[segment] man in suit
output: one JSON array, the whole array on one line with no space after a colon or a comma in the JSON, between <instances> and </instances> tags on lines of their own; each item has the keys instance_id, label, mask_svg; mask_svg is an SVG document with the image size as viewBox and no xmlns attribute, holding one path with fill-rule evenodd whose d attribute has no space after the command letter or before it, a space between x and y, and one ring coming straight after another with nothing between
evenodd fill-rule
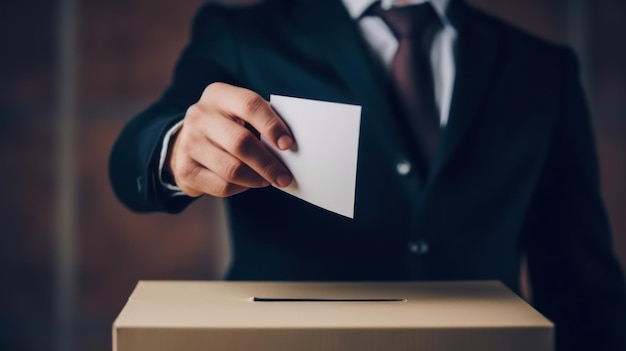
<instances>
[{"instance_id":1,"label":"man in suit","mask_svg":"<svg viewBox=\"0 0 626 351\"><path fill-rule=\"evenodd\" d=\"M520 257L527 256L534 306L556 323L558 349L626 350L626 296L622 273L613 253L608 223L600 195L592 129L578 79L575 57L570 50L543 41L477 11L462 1L398 1L303 0L275 0L244 7L204 6L195 18L191 40L178 62L172 84L156 103L132 120L124 129L113 149L110 162L111 181L118 198L133 210L179 212L202 194L226 197L235 258L226 278L240 280L499 280L519 293ZM348 219L308 204L267 185L286 186L293 180L289 172L258 139L260 133L276 149L284 150L298 142L265 100L275 94L362 105L362 118L357 178L355 219ZM428 111L436 111L435 149L428 150L421 128L414 128L410 105L402 97L406 94L396 76L396 61L404 43L385 14L400 6L429 6L430 18L436 18L425 53L431 76L416 85L429 87L429 103Z\"/></svg>"}]
</instances>

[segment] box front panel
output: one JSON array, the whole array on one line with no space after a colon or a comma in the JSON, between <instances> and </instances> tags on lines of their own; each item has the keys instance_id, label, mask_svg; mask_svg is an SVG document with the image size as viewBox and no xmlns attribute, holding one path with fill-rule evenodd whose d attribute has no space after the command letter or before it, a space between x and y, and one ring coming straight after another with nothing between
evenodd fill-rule
<instances>
[{"instance_id":1,"label":"box front panel","mask_svg":"<svg viewBox=\"0 0 626 351\"><path fill-rule=\"evenodd\" d=\"M255 329L175 329L141 328L125 329L117 328L114 338L114 351L167 351L173 350L182 351L321 351L442 351L553 351L552 328L504 328L496 329L490 328L468 329L422 329L418 330L392 329L286 329L279 330Z\"/></svg>"}]
</instances>

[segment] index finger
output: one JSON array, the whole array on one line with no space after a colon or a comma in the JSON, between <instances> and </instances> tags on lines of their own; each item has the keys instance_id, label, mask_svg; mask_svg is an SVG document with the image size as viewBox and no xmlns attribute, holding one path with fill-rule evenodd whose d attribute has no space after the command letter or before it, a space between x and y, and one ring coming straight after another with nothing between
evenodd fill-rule
<instances>
[{"instance_id":1,"label":"index finger","mask_svg":"<svg viewBox=\"0 0 626 351\"><path fill-rule=\"evenodd\" d=\"M221 112L233 118L239 118L250 124L265 139L274 147L281 150L289 149L295 142L289 129L282 119L278 116L269 103L259 95L252 91L247 89L225 84L219 85L219 90L213 97L221 100L219 105L222 110Z\"/></svg>"}]
</instances>

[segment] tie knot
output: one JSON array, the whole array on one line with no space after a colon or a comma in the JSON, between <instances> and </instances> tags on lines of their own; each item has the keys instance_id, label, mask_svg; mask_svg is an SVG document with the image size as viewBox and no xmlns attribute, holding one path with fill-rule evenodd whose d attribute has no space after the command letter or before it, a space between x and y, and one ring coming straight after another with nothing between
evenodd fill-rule
<instances>
[{"instance_id":1,"label":"tie knot","mask_svg":"<svg viewBox=\"0 0 626 351\"><path fill-rule=\"evenodd\" d=\"M412 38L423 38L427 32L437 32L442 26L441 21L430 2L426 2L421 4L411 5L399 7L395 7L385 10L380 6L380 2L376 2L368 11L368 14L380 17L391 29L397 39Z\"/></svg>"}]
</instances>

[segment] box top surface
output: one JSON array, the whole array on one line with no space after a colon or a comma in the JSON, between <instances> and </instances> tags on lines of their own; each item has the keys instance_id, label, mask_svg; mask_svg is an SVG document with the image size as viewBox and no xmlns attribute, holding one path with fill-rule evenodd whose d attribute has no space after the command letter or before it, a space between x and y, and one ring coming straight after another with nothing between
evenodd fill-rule
<instances>
[{"instance_id":1,"label":"box top surface","mask_svg":"<svg viewBox=\"0 0 626 351\"><path fill-rule=\"evenodd\" d=\"M553 324L499 282L425 282L381 283L291 283L247 282L192 282L140 281L114 324L115 328L136 327L159 328L227 328L231 329L250 328L345 328L451 328L528 327L551 328ZM283 299L330 299L331 301L312 302L253 302L252 297ZM377 299L397 299L401 301L335 301L331 300L373 300Z\"/></svg>"}]
</instances>

